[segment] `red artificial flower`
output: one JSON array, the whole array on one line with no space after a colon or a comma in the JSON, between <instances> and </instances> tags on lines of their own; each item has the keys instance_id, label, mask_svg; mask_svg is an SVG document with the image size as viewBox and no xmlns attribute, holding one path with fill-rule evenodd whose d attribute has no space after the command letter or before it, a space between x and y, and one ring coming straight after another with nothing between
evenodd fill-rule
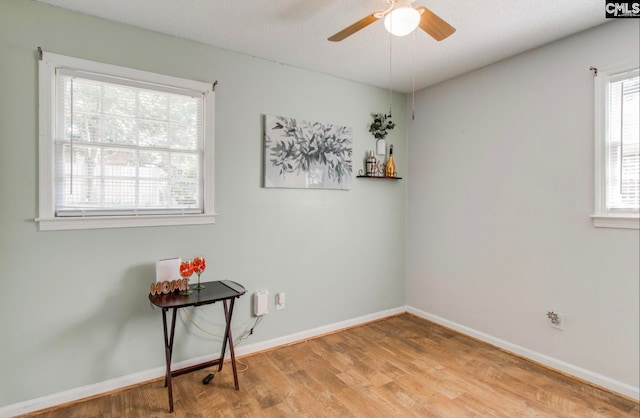
<instances>
[{"instance_id":1,"label":"red artificial flower","mask_svg":"<svg viewBox=\"0 0 640 418\"><path fill-rule=\"evenodd\" d=\"M194 270L192 262L188 261L181 261L179 270L180 274L183 278L187 278L191 276L194 272Z\"/></svg>"},{"instance_id":2,"label":"red artificial flower","mask_svg":"<svg viewBox=\"0 0 640 418\"><path fill-rule=\"evenodd\" d=\"M205 270L206 266L206 262L204 258L202 257L195 257L192 262L193 271L198 274L202 273Z\"/></svg>"}]
</instances>

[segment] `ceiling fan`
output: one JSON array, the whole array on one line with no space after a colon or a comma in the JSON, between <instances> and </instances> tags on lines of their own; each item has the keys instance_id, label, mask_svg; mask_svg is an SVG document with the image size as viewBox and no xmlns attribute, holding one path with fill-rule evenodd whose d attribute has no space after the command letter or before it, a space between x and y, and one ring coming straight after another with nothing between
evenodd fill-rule
<instances>
[{"instance_id":1,"label":"ceiling fan","mask_svg":"<svg viewBox=\"0 0 640 418\"><path fill-rule=\"evenodd\" d=\"M389 32L397 36L404 36L411 32L419 26L424 31L438 41L442 40L454 33L456 29L424 6L413 7L411 4L416 0L385 0L389 5L387 9L377 11L367 16L328 38L329 41L337 42L342 40L382 18L384 18L384 22L385 26Z\"/></svg>"}]
</instances>

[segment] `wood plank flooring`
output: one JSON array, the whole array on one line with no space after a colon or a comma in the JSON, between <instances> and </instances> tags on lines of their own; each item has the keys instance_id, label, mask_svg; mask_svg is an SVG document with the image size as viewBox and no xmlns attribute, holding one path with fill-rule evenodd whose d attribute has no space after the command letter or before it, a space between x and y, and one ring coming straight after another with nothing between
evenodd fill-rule
<instances>
[{"instance_id":1,"label":"wood plank flooring","mask_svg":"<svg viewBox=\"0 0 640 418\"><path fill-rule=\"evenodd\" d=\"M289 346L241 358L249 368L239 375L240 391L234 391L231 367L228 363L209 385L202 385L201 380L210 370L202 370L174 378L175 414L168 413L167 393L161 380L86 400L28 415L34 417L312 417L633 417L640 417L639 403L562 375L488 345L409 314L404 314Z\"/></svg>"}]
</instances>

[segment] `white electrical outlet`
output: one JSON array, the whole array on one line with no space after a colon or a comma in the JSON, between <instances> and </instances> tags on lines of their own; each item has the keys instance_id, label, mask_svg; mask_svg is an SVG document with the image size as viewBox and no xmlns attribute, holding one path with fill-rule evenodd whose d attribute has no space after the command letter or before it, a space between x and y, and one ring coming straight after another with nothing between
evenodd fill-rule
<instances>
[{"instance_id":1,"label":"white electrical outlet","mask_svg":"<svg viewBox=\"0 0 640 418\"><path fill-rule=\"evenodd\" d=\"M281 310L285 308L285 293L281 292L280 292L276 294L275 302L276 310Z\"/></svg>"}]
</instances>

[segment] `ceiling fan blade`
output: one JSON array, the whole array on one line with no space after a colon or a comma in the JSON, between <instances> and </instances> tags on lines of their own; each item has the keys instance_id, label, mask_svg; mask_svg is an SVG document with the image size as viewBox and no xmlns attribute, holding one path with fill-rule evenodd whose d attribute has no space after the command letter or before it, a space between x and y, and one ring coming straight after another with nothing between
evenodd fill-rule
<instances>
[{"instance_id":1,"label":"ceiling fan blade","mask_svg":"<svg viewBox=\"0 0 640 418\"><path fill-rule=\"evenodd\" d=\"M339 32L328 38L329 41L337 42L342 40L362 29L378 20L379 18L375 16L375 12L369 15L353 24Z\"/></svg>"},{"instance_id":2,"label":"ceiling fan blade","mask_svg":"<svg viewBox=\"0 0 640 418\"><path fill-rule=\"evenodd\" d=\"M457 30L445 21L425 7L423 6L419 6L415 8L422 13L419 25L420 28L434 38L435 40L440 41L446 38L454 33Z\"/></svg>"}]
</instances>

